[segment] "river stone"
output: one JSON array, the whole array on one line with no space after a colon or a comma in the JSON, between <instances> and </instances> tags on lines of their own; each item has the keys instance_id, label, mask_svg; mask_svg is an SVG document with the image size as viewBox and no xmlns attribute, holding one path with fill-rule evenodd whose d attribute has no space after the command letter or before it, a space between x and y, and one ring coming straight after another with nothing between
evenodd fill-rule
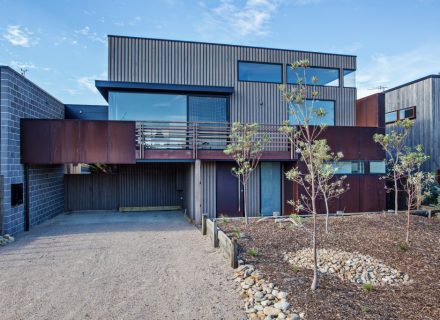
<instances>
[{"instance_id":1,"label":"river stone","mask_svg":"<svg viewBox=\"0 0 440 320\"><path fill-rule=\"evenodd\" d=\"M276 308L272 307L265 307L263 310L264 314L268 316L277 316L280 312L280 310Z\"/></svg>"}]
</instances>

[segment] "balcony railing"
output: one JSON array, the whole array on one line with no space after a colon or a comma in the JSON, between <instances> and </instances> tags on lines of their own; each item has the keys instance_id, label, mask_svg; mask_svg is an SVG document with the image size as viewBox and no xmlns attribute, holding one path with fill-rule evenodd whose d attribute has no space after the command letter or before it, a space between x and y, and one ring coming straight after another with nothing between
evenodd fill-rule
<instances>
[{"instance_id":1,"label":"balcony railing","mask_svg":"<svg viewBox=\"0 0 440 320\"><path fill-rule=\"evenodd\" d=\"M191 158L196 159L199 151L217 151L217 154L225 149L230 140L229 138L231 131L232 123L210 122L176 122L154 121L144 121L140 122L136 122L136 158L141 159L146 158L149 152L154 151L163 151L167 150L186 151L191 153ZM259 131L261 135L266 134L271 138L264 151L267 153L289 153L292 160L294 156L292 147L286 136L279 132L280 125L260 125Z\"/></svg>"}]
</instances>

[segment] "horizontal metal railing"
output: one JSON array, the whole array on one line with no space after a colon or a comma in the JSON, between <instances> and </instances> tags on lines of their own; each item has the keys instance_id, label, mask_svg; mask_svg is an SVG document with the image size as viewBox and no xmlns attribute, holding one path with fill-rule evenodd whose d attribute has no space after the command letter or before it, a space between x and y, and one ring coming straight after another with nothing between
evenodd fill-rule
<instances>
[{"instance_id":1,"label":"horizontal metal railing","mask_svg":"<svg viewBox=\"0 0 440 320\"><path fill-rule=\"evenodd\" d=\"M192 151L193 157L197 158L197 151L202 150L224 150L229 142L232 125L231 123L213 122L177 122L155 121L138 121L136 124L136 141L137 157L142 159L148 150L187 150ZM264 151L282 152L291 151L292 147L286 136L279 131L280 125L266 125L262 124L258 130L261 135L265 134L269 136L270 140L266 146Z\"/></svg>"}]
</instances>

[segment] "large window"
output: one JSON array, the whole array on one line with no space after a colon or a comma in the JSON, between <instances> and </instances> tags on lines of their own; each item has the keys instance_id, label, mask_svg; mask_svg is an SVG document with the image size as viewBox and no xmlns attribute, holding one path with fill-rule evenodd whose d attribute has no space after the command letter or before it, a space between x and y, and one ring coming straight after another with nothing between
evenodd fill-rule
<instances>
[{"instance_id":1,"label":"large window","mask_svg":"<svg viewBox=\"0 0 440 320\"><path fill-rule=\"evenodd\" d=\"M187 97L183 95L147 93L117 92L109 92L109 118L112 120L127 120L150 121L187 121Z\"/></svg>"},{"instance_id":2,"label":"large window","mask_svg":"<svg viewBox=\"0 0 440 320\"><path fill-rule=\"evenodd\" d=\"M238 80L243 81L265 82L278 83L282 83L282 65L280 64L259 63L253 62L238 62Z\"/></svg>"},{"instance_id":3,"label":"large window","mask_svg":"<svg viewBox=\"0 0 440 320\"><path fill-rule=\"evenodd\" d=\"M344 69L344 75L343 79L344 83L344 87L356 87L356 70Z\"/></svg>"},{"instance_id":4,"label":"large window","mask_svg":"<svg viewBox=\"0 0 440 320\"><path fill-rule=\"evenodd\" d=\"M300 114L299 118L302 119L301 113L303 114L307 114L311 115L309 125L318 125L325 124L329 126L335 126L334 113L334 108L335 102L330 100L315 100L314 102L311 100L306 100L304 104L301 106L294 104L290 104L289 109L289 120L290 124L295 125L302 125L298 121L298 117L294 113ZM317 115L318 111L323 111L322 114L324 115ZM307 110L303 109L299 110L298 108L306 108Z\"/></svg>"},{"instance_id":5,"label":"large window","mask_svg":"<svg viewBox=\"0 0 440 320\"><path fill-rule=\"evenodd\" d=\"M299 80L304 84L308 85L331 86L339 86L339 69L327 68L309 67L304 70L304 68L298 68L294 70L288 64L287 69L287 83L292 84L298 84ZM316 83L313 83L313 77L316 77L317 79Z\"/></svg>"},{"instance_id":6,"label":"large window","mask_svg":"<svg viewBox=\"0 0 440 320\"><path fill-rule=\"evenodd\" d=\"M188 96L188 120L191 122L227 122L227 97L195 96Z\"/></svg>"}]
</instances>

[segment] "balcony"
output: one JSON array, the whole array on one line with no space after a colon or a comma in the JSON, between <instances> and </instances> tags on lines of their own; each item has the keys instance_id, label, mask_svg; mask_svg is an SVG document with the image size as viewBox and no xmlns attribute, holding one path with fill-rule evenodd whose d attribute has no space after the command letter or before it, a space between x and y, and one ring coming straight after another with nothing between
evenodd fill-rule
<instances>
[{"instance_id":1,"label":"balcony","mask_svg":"<svg viewBox=\"0 0 440 320\"><path fill-rule=\"evenodd\" d=\"M183 159L221 160L231 159L223 151L229 142L229 138L231 131L231 123L211 122L179 122L144 121L140 122L136 122L136 160L167 159ZM280 125L261 125L260 128L261 135L266 134L270 137L270 141L263 152L262 159L269 160L293 160L295 155L289 141L284 135L279 132Z\"/></svg>"}]
</instances>

